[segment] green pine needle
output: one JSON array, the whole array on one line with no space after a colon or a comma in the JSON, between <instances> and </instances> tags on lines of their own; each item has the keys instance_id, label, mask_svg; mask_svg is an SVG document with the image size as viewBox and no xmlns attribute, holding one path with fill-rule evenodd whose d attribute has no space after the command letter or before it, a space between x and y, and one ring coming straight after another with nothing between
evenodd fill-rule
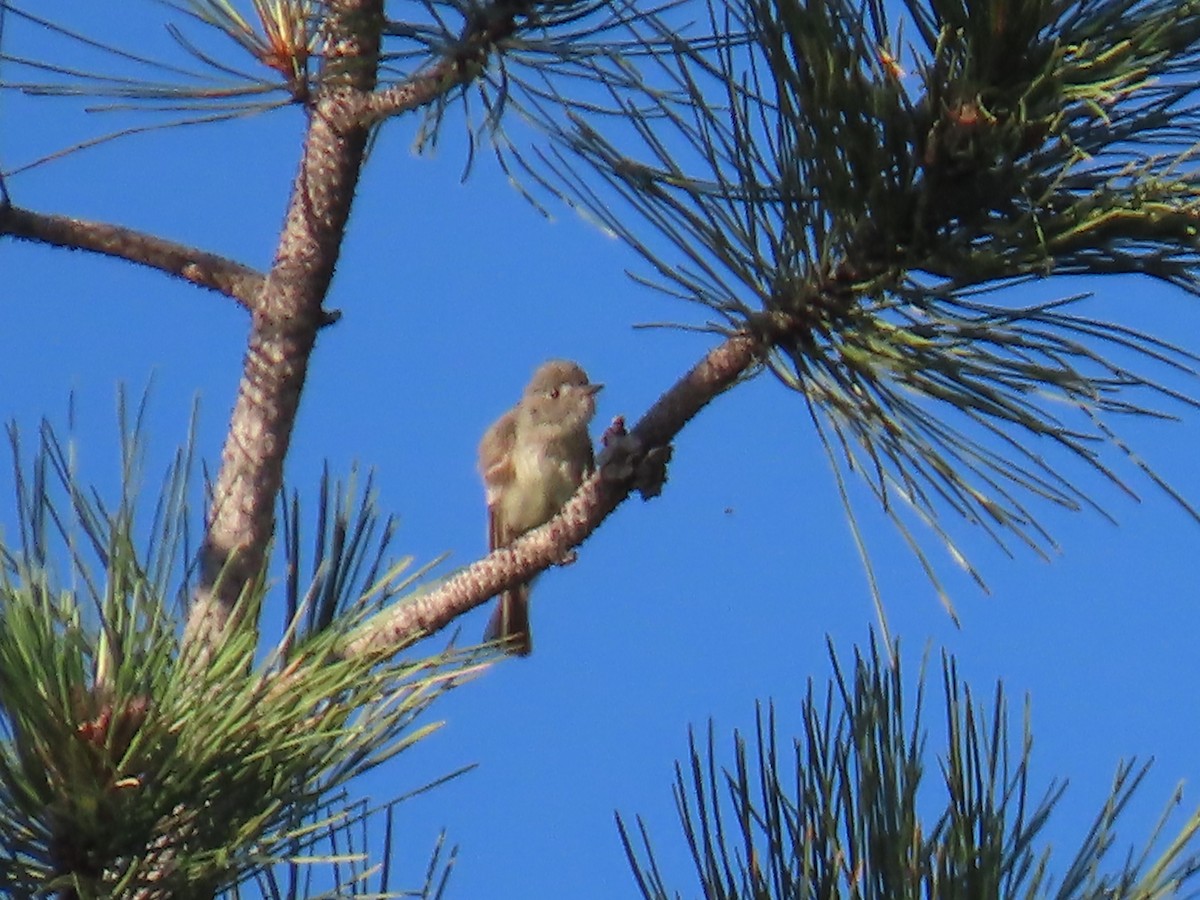
<instances>
[{"instance_id":1,"label":"green pine needle","mask_svg":"<svg viewBox=\"0 0 1200 900\"><path fill-rule=\"evenodd\" d=\"M202 672L180 658L190 553L186 542L191 446L173 461L146 529L135 489L140 480L142 410L131 422L122 403L122 492L112 506L78 483L72 448L45 426L31 459L25 459L18 433L10 428L18 483L18 540L3 546L0 596L0 893L17 897L69 886L80 896L129 896L149 888L163 896L193 896L263 879L278 865L325 868L341 883L367 884L373 861L362 853L332 856L321 848L336 845L366 822L344 799L350 780L414 746L439 729L427 712L443 694L480 670L479 656L454 650L406 658L342 659L335 650L374 609L410 589L412 575L383 557L392 528L381 528L369 494L360 501L325 480L312 586L290 604L290 622L275 647L260 647L255 615L245 615ZM261 583L242 598L245 613L262 605L266 590ZM329 548L325 534L354 536Z\"/></svg>"},{"instance_id":2,"label":"green pine needle","mask_svg":"<svg viewBox=\"0 0 1200 900\"><path fill-rule=\"evenodd\" d=\"M676 766L675 801L701 895L712 900L782 897L833 900L977 900L982 897L1167 898L1194 887L1200 868L1200 810L1188 817L1166 844L1167 813L1138 853L1114 861L1115 826L1149 768L1123 762L1117 769L1112 790L1061 875L1052 870L1061 853L1046 842L1045 827L1066 786L1052 782L1038 798L1030 782L1031 742L1027 711L1021 738L1010 739L1006 701L999 684L990 701L978 697L959 679L954 658L943 655L942 669L946 727L939 750L931 751L925 721L924 670L912 694L901 675L898 645L883 660L873 640L869 651L857 653L852 670L843 666L829 647L835 673L824 693L810 687L801 710L802 734L790 740L780 736L774 704L759 708L751 735L734 734L731 763L720 762L712 723L703 741L690 737L688 761ZM621 838L643 898L655 900L691 895L671 890L641 818L635 831L618 815ZM1166 812L1179 805L1173 796ZM937 767L928 764L936 751Z\"/></svg>"},{"instance_id":3,"label":"green pine needle","mask_svg":"<svg viewBox=\"0 0 1200 900\"><path fill-rule=\"evenodd\" d=\"M709 6L713 30L724 18L728 41L695 43L652 18L641 22L648 42L673 36L673 53L611 91L623 123L577 114L566 124L546 121L557 148L547 156L560 195L639 252L655 275L641 280L702 310L710 330L751 330L765 345L768 369L805 403L834 469L857 474L909 543L948 604L912 523L919 523L982 586L982 578L960 547L963 522L1007 551L1018 544L1046 557L1058 548L1041 517L1044 506L1102 511L1077 474L1088 471L1131 495L1121 461L1148 475L1195 518L1200 516L1119 437L1122 420L1172 417L1178 406L1197 407L1200 354L1166 339L1088 314L1081 295L1047 303L1014 303L1003 289L1059 275L1141 275L1200 296L1199 106L1200 3L910 0L898 15L880 1L743 0Z\"/></svg>"}]
</instances>

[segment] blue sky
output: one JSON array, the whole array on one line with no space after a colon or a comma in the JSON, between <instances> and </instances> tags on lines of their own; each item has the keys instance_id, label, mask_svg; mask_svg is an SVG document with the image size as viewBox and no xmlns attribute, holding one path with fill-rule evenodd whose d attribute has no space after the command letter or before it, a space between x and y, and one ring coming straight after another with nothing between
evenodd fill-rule
<instances>
[{"instance_id":1,"label":"blue sky","mask_svg":"<svg viewBox=\"0 0 1200 900\"><path fill-rule=\"evenodd\" d=\"M400 807L400 877L415 883L439 830L461 849L450 897L633 897L611 814L644 815L675 887L692 888L671 797L672 763L685 754L687 729L714 719L719 736L753 726L755 700L774 699L785 729L795 727L807 681L827 679L826 634L847 659L876 621L867 585L824 457L799 399L765 376L720 398L680 435L663 497L627 503L581 548L577 564L545 574L534 593L534 656L497 666L435 707L446 727L359 786L380 801L473 761L478 769ZM560 206L552 222L535 213L486 157L463 185L463 142L450 138L433 158L413 156L414 117L388 124L365 171L329 302L345 316L319 337L286 472L290 484L314 487L324 462L344 473L355 463L376 469L381 508L400 517L396 548L424 562L449 551L445 572L484 553L486 524L473 453L485 426L515 400L533 368L553 355L576 358L604 384L595 434L617 413L633 421L712 344L708 336L630 327L645 321L698 321L698 312L634 285L623 272L640 264L630 252ZM1118 850L1142 841L1177 783L1185 781L1184 809L1200 805L1198 620L1200 527L1130 466L1112 457L1142 501L1093 485L1120 527L1089 514L1044 513L1064 552L1048 566L1027 553L1009 561L979 538L965 541L993 589L984 596L935 549L963 625L955 630L917 566L883 518L864 506L861 513L910 674L926 647L956 653L963 676L983 695L1003 678L1016 732L1026 693L1032 698L1035 775L1072 781L1050 833L1056 849L1071 852L1101 803L1120 759L1155 757L1155 767L1122 829ZM115 484L116 386L152 387L148 486L185 431L193 399L200 398L199 451L215 468L239 374L248 321L233 302L118 262L1 242L0 416L32 434L42 416L65 426L69 393L75 392L82 466L101 486ZM118 222L264 267L269 263L297 156L301 115L286 111L253 120L130 137L28 171L8 183L15 203L43 211ZM129 119L84 114L74 101L0 95L0 164L7 169ZM1194 300L1139 279L1093 282L1098 314L1152 327L1188 345L1200 322ZM1185 495L1200 503L1200 415L1181 422L1129 422L1121 434ZM163 49L160 6L146 2L132 12L130 38ZM12 26L4 50L31 57L44 47L42 36ZM1049 282L1015 293L1016 302L1073 294L1080 283ZM482 609L461 622L467 640L484 628ZM0 497L11 497L8 466L0 467ZM0 523L12 527L11 503L3 502ZM80 31L105 27L82 16Z\"/></svg>"}]
</instances>

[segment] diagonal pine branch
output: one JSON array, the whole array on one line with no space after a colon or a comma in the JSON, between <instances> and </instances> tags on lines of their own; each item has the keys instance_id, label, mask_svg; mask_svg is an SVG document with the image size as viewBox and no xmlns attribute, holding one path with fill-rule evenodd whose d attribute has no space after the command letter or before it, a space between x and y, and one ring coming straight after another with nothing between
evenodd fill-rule
<instances>
[{"instance_id":1,"label":"diagonal pine branch","mask_svg":"<svg viewBox=\"0 0 1200 900\"><path fill-rule=\"evenodd\" d=\"M451 621L499 593L562 560L574 548L580 545L635 489L650 497L660 487L671 440L707 405L757 364L769 341L749 330L735 333L710 351L653 405L627 435L619 425L610 430L611 441L599 457L600 466L556 517L541 527L471 565L430 592L405 601L377 615L345 643L341 652L346 657L392 653L447 626Z\"/></svg>"},{"instance_id":2,"label":"diagonal pine branch","mask_svg":"<svg viewBox=\"0 0 1200 900\"><path fill-rule=\"evenodd\" d=\"M828 456L884 622L881 598L845 483L853 473L896 527L948 610L954 611L920 531L986 589L960 540L973 530L985 533L1005 554L1022 545L1045 557L1058 548L1038 506L1104 511L1064 460L1130 495L1119 461L1131 464L1200 521L1200 513L1133 452L1118 432L1121 420L1173 418L1172 405L1199 408L1200 355L1180 341L1084 313L1081 294L1034 305L987 292L1061 275L1142 275L1200 297L1200 261L1196 241L1200 191L1194 154L1200 129L1200 7L1193 3L957 3L772 0L707 3L713 24L752 38L703 47L682 40L660 59L666 91L644 76L645 110L618 91L611 96L624 114L611 120L572 112L566 127L545 121L554 144L540 157L560 195L640 254L649 271L635 278L732 329L765 314L780 320L765 366L799 399ZM898 36L915 27L921 40L907 43Z\"/></svg>"},{"instance_id":3,"label":"diagonal pine branch","mask_svg":"<svg viewBox=\"0 0 1200 900\"><path fill-rule=\"evenodd\" d=\"M263 283L263 275L256 270L224 257L122 226L64 216L40 213L0 202L0 234L57 247L87 251L125 260L158 270L230 297L247 309L252 309L255 298Z\"/></svg>"},{"instance_id":4,"label":"diagonal pine branch","mask_svg":"<svg viewBox=\"0 0 1200 900\"><path fill-rule=\"evenodd\" d=\"M412 78L363 97L360 109L353 116L361 124L374 124L395 116L420 108L470 80L470 73L448 58L439 61L427 70Z\"/></svg>"}]
</instances>

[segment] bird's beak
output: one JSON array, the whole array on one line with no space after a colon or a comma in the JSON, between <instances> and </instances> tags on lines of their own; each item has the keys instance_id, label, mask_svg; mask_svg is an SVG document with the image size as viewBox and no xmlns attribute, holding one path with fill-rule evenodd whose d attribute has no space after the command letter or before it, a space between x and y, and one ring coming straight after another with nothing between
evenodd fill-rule
<instances>
[{"instance_id":1,"label":"bird's beak","mask_svg":"<svg viewBox=\"0 0 1200 900\"><path fill-rule=\"evenodd\" d=\"M586 384L585 389L589 394L594 395L600 391L604 387L604 383L591 383L587 385Z\"/></svg>"}]
</instances>

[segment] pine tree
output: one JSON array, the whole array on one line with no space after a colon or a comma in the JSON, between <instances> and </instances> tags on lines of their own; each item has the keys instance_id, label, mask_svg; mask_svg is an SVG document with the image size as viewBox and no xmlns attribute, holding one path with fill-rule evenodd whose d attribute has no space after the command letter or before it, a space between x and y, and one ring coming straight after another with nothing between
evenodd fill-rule
<instances>
[{"instance_id":1,"label":"pine tree","mask_svg":"<svg viewBox=\"0 0 1200 900\"><path fill-rule=\"evenodd\" d=\"M1023 306L1007 287L1062 275L1141 275L1198 294L1195 90L1200 4L1126 0L833 2L739 0L654 7L618 0L425 0L408 6L373 0L253 0L167 0L181 60L152 61L5 2L2 23L31 22L112 66L88 72L65 59L30 60L5 40L0 86L38 94L80 96L159 113L158 126L201 125L295 106L305 112L304 146L269 270L120 226L39 212L17 204L21 166L0 180L0 236L112 256L225 295L246 309L250 325L241 382L197 546L189 544L188 448L152 503L147 541L132 491L139 447L136 423L124 429L124 493L113 507L78 482L64 441L46 429L29 459L15 430L20 534L4 546L0 703L9 736L0 751L0 887L16 895L55 891L62 896L210 896L251 880L275 892L275 866L357 826L369 811L337 806L344 783L425 736L415 717L495 655L495 649L399 655L503 590L566 558L629 495L661 492L674 438L704 406L753 377L774 377L804 407L823 443L853 525L848 476L857 475L900 530L953 615L927 546L940 544L982 581L955 538L964 525L1043 555L1054 543L1042 511L1097 507L1071 471L1088 471L1123 487L1114 461L1126 459L1200 518L1121 438L1120 421L1159 415L1158 402L1198 403L1175 379L1196 377L1198 355L1167 337L1090 317L1077 297ZM409 112L423 116L419 145L434 146L446 128L464 124L535 204L573 206L633 249L648 267L639 280L693 306L712 346L635 424L609 428L597 471L553 521L444 580L427 582L388 561L391 531L370 500L326 478L311 525L294 495L281 507L284 465L317 336L339 316L325 307L360 176L379 131ZM851 887L868 869L888 897L894 870L917 865L911 891L956 884L963 853L989 853L988 888L1036 886L1023 829L1005 830L1011 783L975 758L1000 752L999 735L975 731L949 668L951 718L967 736L952 745L949 811L925 844L894 792L823 809L859 817L845 847L828 832L789 843L770 819L768 849L733 861L719 840L691 837L710 896L774 896L790 878L789 852ZM891 747L896 697L874 657L855 669L866 686L839 693L852 711L869 696L871 715L845 720ZM286 551L288 625L278 639L264 637L265 571L277 536ZM1180 843L1148 877L1135 865L1113 897L1191 874ZM691 784L701 799L718 785L693 749ZM735 780L743 833L751 832L748 780ZM314 541L311 584L299 578L302 534ZM1076 866L1103 855L1107 817ZM882 851L853 845L880 835L914 844ZM441 890L444 857L434 854L425 892ZM903 776L912 749L897 744L887 763ZM104 134L29 165L128 135ZM897 816L893 830L858 827L877 815ZM656 874L637 874L648 897L662 894ZM1123 769L1111 804L1121 806L1132 772ZM762 777L775 779L775 753L763 748ZM153 69L154 78L127 76L129 62ZM867 537L854 528L868 572ZM536 137L513 137L514 120ZM358 861L347 883L364 884Z\"/></svg>"}]
</instances>

